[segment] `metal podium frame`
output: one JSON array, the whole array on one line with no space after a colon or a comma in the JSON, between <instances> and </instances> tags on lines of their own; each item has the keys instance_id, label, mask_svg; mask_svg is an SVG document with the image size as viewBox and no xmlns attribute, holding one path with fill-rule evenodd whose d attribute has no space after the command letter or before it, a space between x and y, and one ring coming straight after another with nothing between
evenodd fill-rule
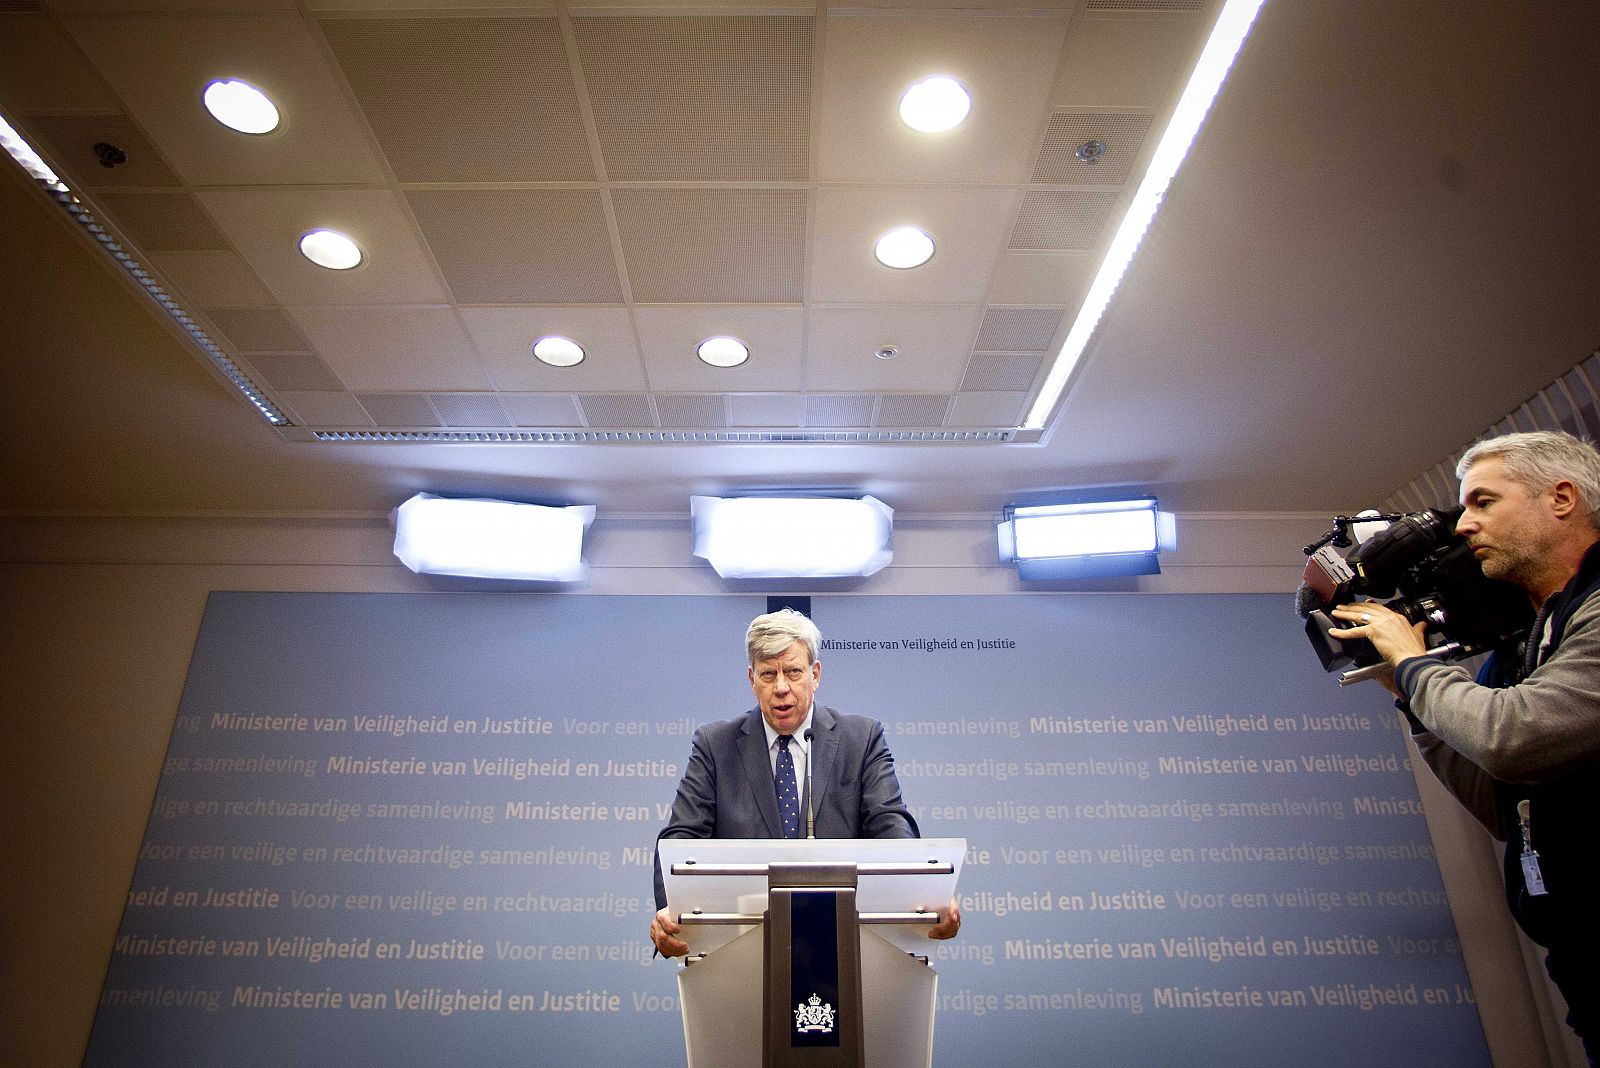
<instances>
[{"instance_id":1,"label":"metal podium frame","mask_svg":"<svg viewBox=\"0 0 1600 1068\"><path fill-rule=\"evenodd\" d=\"M962 839L797 840L661 840L658 845L669 910L679 921L691 951L678 978L689 1068L861 1068L929 1067L938 975L930 965L926 930L954 893L966 847ZM837 1005L808 1004L790 986L791 913L798 902L810 917L831 915L837 945L822 944L824 955L837 954ZM811 1032L826 1022L830 1045L804 1045L795 1036L809 1007Z\"/></svg>"}]
</instances>

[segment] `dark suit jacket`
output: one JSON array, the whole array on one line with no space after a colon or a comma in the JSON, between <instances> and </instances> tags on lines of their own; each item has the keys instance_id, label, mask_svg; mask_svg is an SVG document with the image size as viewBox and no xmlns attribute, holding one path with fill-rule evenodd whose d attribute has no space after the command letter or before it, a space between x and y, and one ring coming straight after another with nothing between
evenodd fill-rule
<instances>
[{"instance_id":1,"label":"dark suit jacket","mask_svg":"<svg viewBox=\"0 0 1600 1068\"><path fill-rule=\"evenodd\" d=\"M732 720L706 725L696 730L688 763L679 785L668 822L657 838L782 838L768 744L759 709L753 709ZM881 723L867 717L843 714L818 705L812 715L811 780L814 793L815 833L817 838L920 838L916 822L904 805ZM658 856L655 867L655 890L658 910L667 904Z\"/></svg>"}]
</instances>

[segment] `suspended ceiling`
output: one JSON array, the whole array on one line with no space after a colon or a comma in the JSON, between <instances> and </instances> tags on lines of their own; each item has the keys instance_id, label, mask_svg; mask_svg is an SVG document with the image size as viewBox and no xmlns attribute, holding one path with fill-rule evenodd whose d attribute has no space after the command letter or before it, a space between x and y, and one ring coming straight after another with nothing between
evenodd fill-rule
<instances>
[{"instance_id":1,"label":"suspended ceiling","mask_svg":"<svg viewBox=\"0 0 1600 1068\"><path fill-rule=\"evenodd\" d=\"M1213 4L1128 1L951 10L927 6L718 8L150 3L10 3L0 19L0 109L76 184L299 428L943 429L1015 427L1199 44ZM1269 2L1042 445L624 445L536 447L311 445L287 442L108 273L17 174L4 182L7 240L6 505L13 510L382 509L412 489L565 497L636 510L680 510L686 493L802 483L875 492L904 511L984 510L1053 488L1135 484L1186 510L1321 508L1377 499L1469 438L1596 346L1596 103L1583 75L1600 39L1592 13L1513 4L1466 16L1458 6ZM899 127L892 104L909 79L951 65L975 91L974 113L957 136L930 140ZM290 118L281 136L241 140L198 110L197 89L215 72L271 84ZM316 224L358 230L369 263L339 276L299 260L293 239ZM893 273L870 259L875 234L902 220L926 226L940 242L927 267ZM528 358L527 344L545 332L593 340L578 368L549 369ZM751 341L751 362L727 372L694 361L694 340L733 332ZM1092 135L1112 150L1093 167L1070 157ZM88 149L115 142L131 161L106 170Z\"/></svg>"}]
</instances>

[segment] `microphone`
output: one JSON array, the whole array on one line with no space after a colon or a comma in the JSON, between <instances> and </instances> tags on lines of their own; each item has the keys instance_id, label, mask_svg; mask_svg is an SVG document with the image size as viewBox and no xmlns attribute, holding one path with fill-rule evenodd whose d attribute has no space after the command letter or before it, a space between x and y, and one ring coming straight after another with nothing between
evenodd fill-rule
<instances>
[{"instance_id":1,"label":"microphone","mask_svg":"<svg viewBox=\"0 0 1600 1068\"><path fill-rule=\"evenodd\" d=\"M807 839L815 839L814 826L814 807L812 786L813 782L812 774L814 750L812 743L814 732L813 728L807 728L804 733L804 737L807 747L806 759Z\"/></svg>"},{"instance_id":2,"label":"microphone","mask_svg":"<svg viewBox=\"0 0 1600 1068\"><path fill-rule=\"evenodd\" d=\"M1297 590L1295 596L1295 609L1297 616L1303 620L1307 619L1313 610L1324 608L1325 602L1319 593L1308 583L1302 581Z\"/></svg>"}]
</instances>

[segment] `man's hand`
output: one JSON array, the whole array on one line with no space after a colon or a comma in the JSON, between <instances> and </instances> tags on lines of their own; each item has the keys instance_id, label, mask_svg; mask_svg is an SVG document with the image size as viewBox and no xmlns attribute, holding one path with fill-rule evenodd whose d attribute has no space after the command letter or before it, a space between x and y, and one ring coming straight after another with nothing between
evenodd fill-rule
<instances>
[{"instance_id":1,"label":"man's hand","mask_svg":"<svg viewBox=\"0 0 1600 1068\"><path fill-rule=\"evenodd\" d=\"M666 907L656 913L649 930L649 936L656 948L663 956L678 957L686 955L689 949L687 943L676 937L681 930L680 925L672 920Z\"/></svg>"},{"instance_id":2,"label":"man's hand","mask_svg":"<svg viewBox=\"0 0 1600 1068\"><path fill-rule=\"evenodd\" d=\"M1342 629L1330 629L1328 634L1337 639L1368 639L1392 669L1408 658L1427 654L1427 647L1424 636L1426 624L1420 623L1413 625L1403 616L1375 602L1366 601L1343 605L1333 609L1330 615L1350 625Z\"/></svg>"},{"instance_id":3,"label":"man's hand","mask_svg":"<svg viewBox=\"0 0 1600 1068\"><path fill-rule=\"evenodd\" d=\"M960 910L954 897L947 906L938 910L939 922L927 930L927 936L932 939L950 939L956 936L960 928L961 920Z\"/></svg>"}]
</instances>

